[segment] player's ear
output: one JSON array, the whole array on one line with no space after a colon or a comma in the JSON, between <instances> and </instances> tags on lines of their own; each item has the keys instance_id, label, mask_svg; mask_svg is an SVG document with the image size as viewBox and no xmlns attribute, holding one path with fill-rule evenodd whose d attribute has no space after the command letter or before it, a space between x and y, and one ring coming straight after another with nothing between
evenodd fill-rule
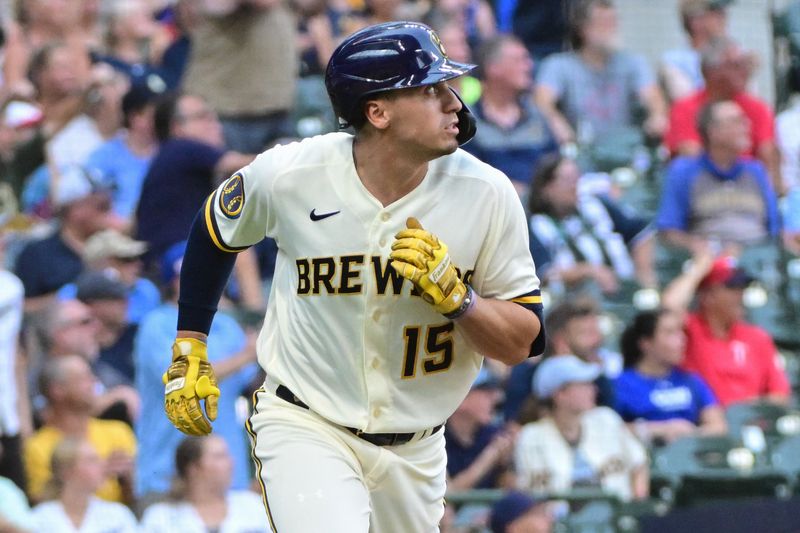
<instances>
[{"instance_id":1,"label":"player's ear","mask_svg":"<svg viewBox=\"0 0 800 533\"><path fill-rule=\"evenodd\" d=\"M387 99L375 99L373 100L367 100L364 105L364 111L367 121L374 127L379 130L384 130L389 127L391 112L387 105Z\"/></svg>"}]
</instances>

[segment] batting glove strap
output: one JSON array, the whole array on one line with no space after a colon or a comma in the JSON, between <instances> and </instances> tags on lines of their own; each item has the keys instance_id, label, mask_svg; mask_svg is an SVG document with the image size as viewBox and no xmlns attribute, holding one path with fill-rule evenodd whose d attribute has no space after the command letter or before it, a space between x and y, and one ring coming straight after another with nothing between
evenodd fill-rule
<instances>
[{"instance_id":1,"label":"batting glove strap","mask_svg":"<svg viewBox=\"0 0 800 533\"><path fill-rule=\"evenodd\" d=\"M471 286L464 284L466 290L461 299L461 303L455 311L448 313L442 313L446 318L452 320L459 318L471 309L475 303L475 295Z\"/></svg>"}]
</instances>

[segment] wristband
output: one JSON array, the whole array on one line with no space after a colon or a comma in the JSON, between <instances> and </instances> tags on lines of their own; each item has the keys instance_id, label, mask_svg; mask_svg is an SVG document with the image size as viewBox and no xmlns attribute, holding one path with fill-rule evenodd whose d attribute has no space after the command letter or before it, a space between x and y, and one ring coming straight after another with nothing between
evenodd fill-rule
<instances>
[{"instance_id":1,"label":"wristband","mask_svg":"<svg viewBox=\"0 0 800 533\"><path fill-rule=\"evenodd\" d=\"M450 313L444 314L447 319L453 320L463 315L474 305L475 301L474 292L471 286L467 284L466 287L466 292L463 299L461 305L457 309Z\"/></svg>"}]
</instances>

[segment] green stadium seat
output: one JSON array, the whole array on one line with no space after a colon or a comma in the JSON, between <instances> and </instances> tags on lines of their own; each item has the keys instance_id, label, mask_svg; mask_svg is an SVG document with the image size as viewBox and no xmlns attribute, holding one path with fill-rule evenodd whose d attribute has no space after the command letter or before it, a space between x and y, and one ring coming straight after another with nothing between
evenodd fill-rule
<instances>
[{"instance_id":1,"label":"green stadium seat","mask_svg":"<svg viewBox=\"0 0 800 533\"><path fill-rule=\"evenodd\" d=\"M730 435L747 443L749 431L760 431L768 450L787 437L800 434L800 410L790 408L772 403L759 401L733 404L726 408L726 418Z\"/></svg>"},{"instance_id":2,"label":"green stadium seat","mask_svg":"<svg viewBox=\"0 0 800 533\"><path fill-rule=\"evenodd\" d=\"M739 440L729 436L695 436L681 439L653 452L653 471L654 475L670 481L673 499L676 505L692 505L704 502L725 499L764 496L784 496L790 493L792 482L785 474L771 466L765 456L758 456L743 446Z\"/></svg>"}]
</instances>

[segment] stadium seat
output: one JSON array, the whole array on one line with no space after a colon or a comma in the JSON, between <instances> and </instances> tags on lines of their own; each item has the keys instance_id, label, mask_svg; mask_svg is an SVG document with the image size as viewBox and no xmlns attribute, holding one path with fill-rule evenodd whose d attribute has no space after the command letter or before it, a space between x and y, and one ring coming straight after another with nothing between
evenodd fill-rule
<instances>
[{"instance_id":1,"label":"stadium seat","mask_svg":"<svg viewBox=\"0 0 800 533\"><path fill-rule=\"evenodd\" d=\"M749 438L760 438L758 437L749 437L753 430L761 432L768 450L787 437L800 434L800 411L772 403L766 402L743 402L728 406L725 413L730 435L736 439L740 439L747 444Z\"/></svg>"},{"instance_id":2,"label":"stadium seat","mask_svg":"<svg viewBox=\"0 0 800 533\"><path fill-rule=\"evenodd\" d=\"M787 496L791 492L792 481L788 476L771 466L765 455L757 455L743 446L740 440L727 436L699 436L680 439L654 452L653 475L670 481L672 492L671 496L676 505L692 505L713 500L763 496Z\"/></svg>"}]
</instances>

